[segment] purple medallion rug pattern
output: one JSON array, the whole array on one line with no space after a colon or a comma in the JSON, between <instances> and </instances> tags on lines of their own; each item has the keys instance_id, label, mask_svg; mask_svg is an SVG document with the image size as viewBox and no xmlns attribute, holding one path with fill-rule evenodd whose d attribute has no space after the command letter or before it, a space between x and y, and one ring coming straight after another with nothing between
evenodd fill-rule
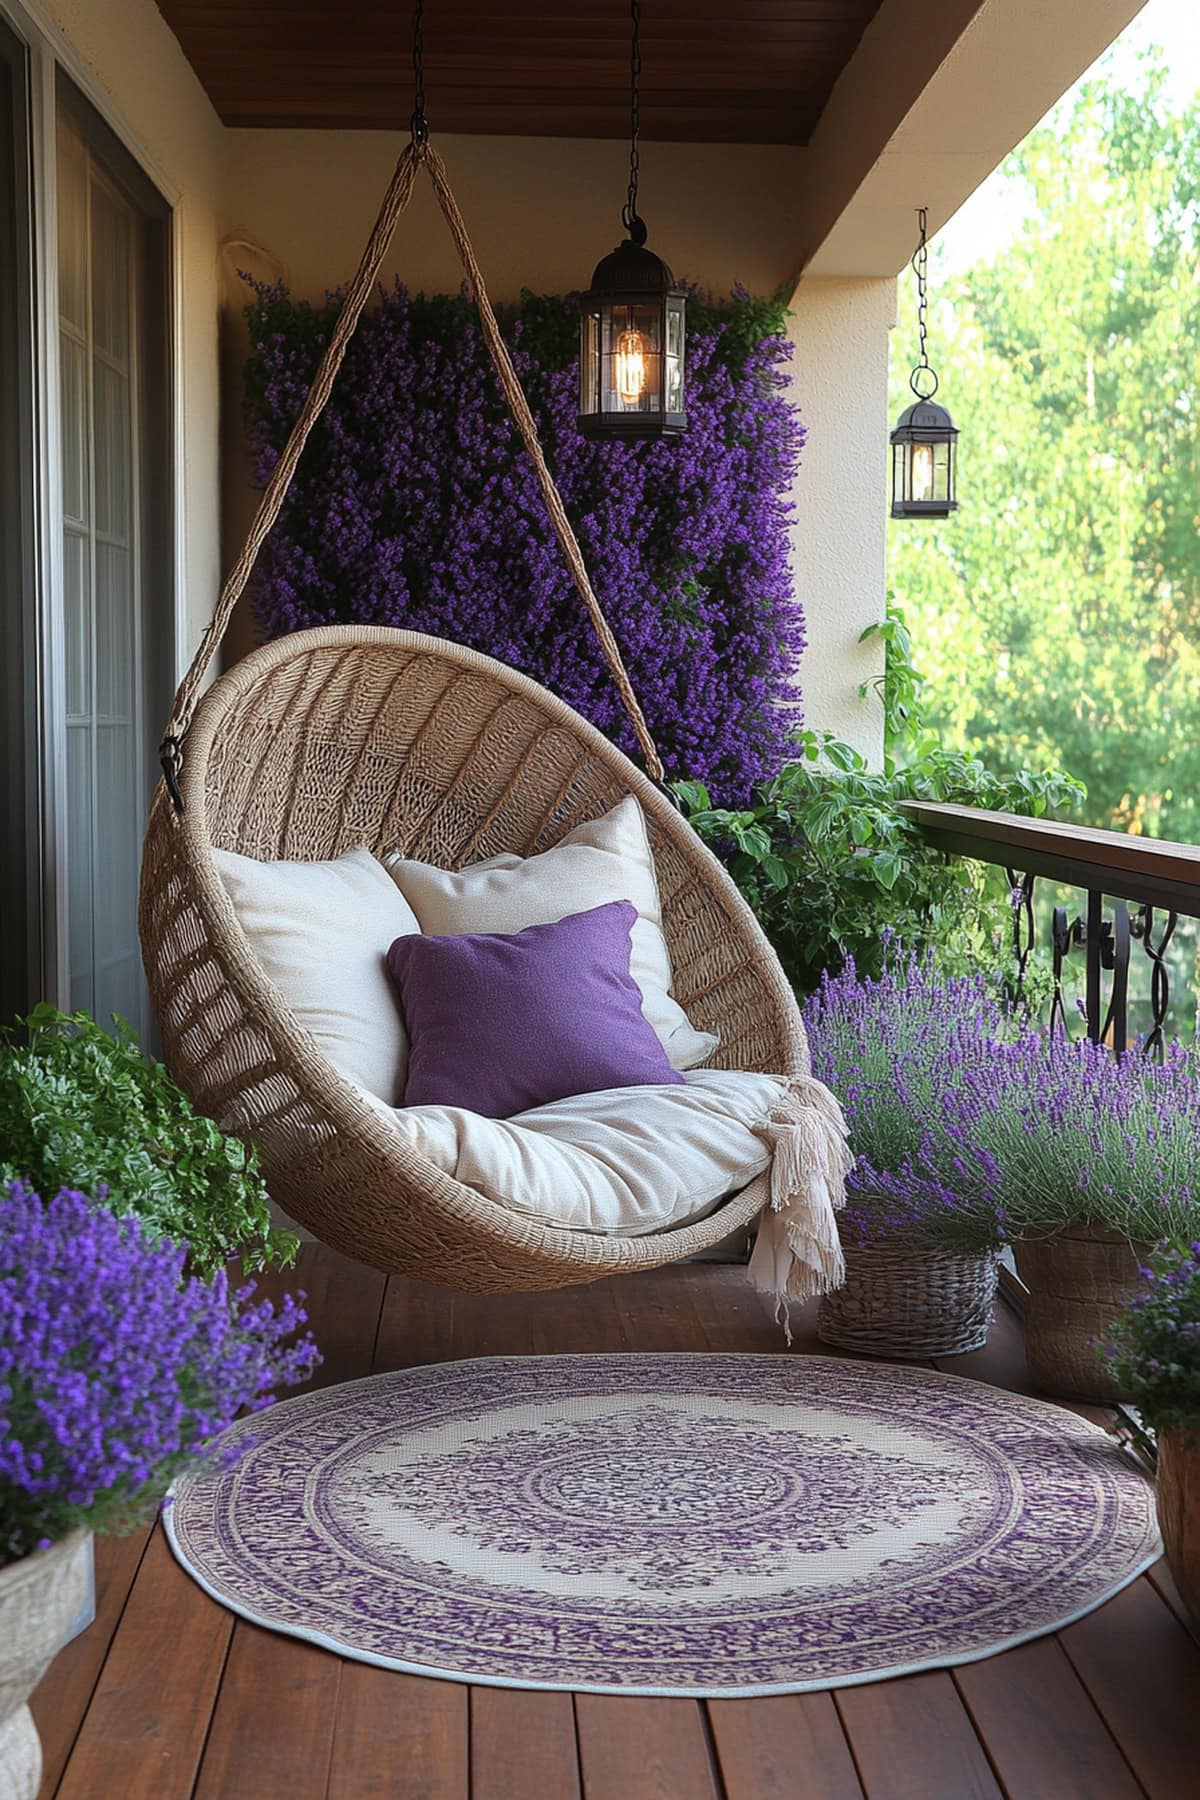
<instances>
[{"instance_id":1,"label":"purple medallion rug pattern","mask_svg":"<svg viewBox=\"0 0 1200 1800\"><path fill-rule=\"evenodd\" d=\"M706 1695L799 1691L969 1660L1045 1632L1091 1610L1158 1555L1153 1489L1098 1427L1048 1404L924 1370L810 1357L668 1354L485 1359L399 1371L289 1400L232 1428L252 1445L234 1468L182 1480L166 1521L175 1554L208 1591L246 1617L367 1661L463 1680L608 1691Z\"/></svg>"}]
</instances>

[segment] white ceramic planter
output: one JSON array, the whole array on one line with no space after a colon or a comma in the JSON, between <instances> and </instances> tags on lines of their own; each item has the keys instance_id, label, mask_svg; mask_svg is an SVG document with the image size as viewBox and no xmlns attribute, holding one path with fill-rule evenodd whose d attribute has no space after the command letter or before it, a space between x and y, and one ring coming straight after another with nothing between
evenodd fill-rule
<instances>
[{"instance_id":1,"label":"white ceramic planter","mask_svg":"<svg viewBox=\"0 0 1200 1800\"><path fill-rule=\"evenodd\" d=\"M28 1705L29 1696L69 1635L86 1602L91 1576L91 1535L81 1529L47 1550L0 1569L0 1794L7 1800L36 1800L42 1773L41 1747Z\"/></svg>"}]
</instances>

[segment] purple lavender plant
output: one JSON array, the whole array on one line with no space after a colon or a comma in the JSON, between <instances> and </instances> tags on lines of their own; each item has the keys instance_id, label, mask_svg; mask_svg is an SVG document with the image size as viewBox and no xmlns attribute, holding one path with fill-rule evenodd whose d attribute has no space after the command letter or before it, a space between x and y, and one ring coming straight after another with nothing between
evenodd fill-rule
<instances>
[{"instance_id":1,"label":"purple lavender plant","mask_svg":"<svg viewBox=\"0 0 1200 1800\"><path fill-rule=\"evenodd\" d=\"M784 390L789 345L780 307L737 293L724 308L695 299L687 338L689 431L680 442L631 445L590 443L578 434L573 303L530 296L503 323L553 472L669 773L703 777L719 802L738 803L780 768L801 713L794 675L805 637L789 570L790 491L805 433ZM337 621L407 627L456 640L510 663L551 688L628 751L634 741L585 617L483 347L474 310L464 298L411 296L399 283L363 320L260 565L255 606L268 636ZM340 302L334 294L318 309L292 300L283 288L258 287L251 307L247 402L257 479L266 481L297 412Z\"/></svg>"},{"instance_id":2,"label":"purple lavender plant","mask_svg":"<svg viewBox=\"0 0 1200 1800\"><path fill-rule=\"evenodd\" d=\"M0 1200L0 1567L58 1540L81 1523L103 1532L124 1529L152 1514L176 1475L221 1450L212 1443L242 1409L270 1405L274 1390L303 1380L320 1359L310 1334L286 1344L306 1319L297 1299L252 1304L253 1283L231 1294L223 1271L208 1281L182 1278L186 1247L149 1239L139 1221L91 1204L84 1195L66 1188L48 1203L18 1182Z\"/></svg>"},{"instance_id":3,"label":"purple lavender plant","mask_svg":"<svg viewBox=\"0 0 1200 1800\"><path fill-rule=\"evenodd\" d=\"M975 1128L995 1098L990 1076L996 1045L1009 1027L1006 1015L982 976L942 976L932 954L903 956L889 944L882 978L860 978L851 960L837 976L826 975L804 1008L814 1071L841 1099L857 1161L849 1180L843 1229L859 1244L879 1238L978 1255L1007 1241L1008 1227L995 1156L975 1142Z\"/></svg>"},{"instance_id":4,"label":"purple lavender plant","mask_svg":"<svg viewBox=\"0 0 1200 1800\"><path fill-rule=\"evenodd\" d=\"M1200 1232L1200 1194L1196 1186L1197 1147L1200 1143L1200 1056L1194 1046L1174 1043L1160 1066L1134 1050L1119 1058L1104 1046L1085 1039L1050 1038L1044 1030L1032 1028L994 1044L987 1105L974 1108L971 1094L949 1096L945 1130L967 1134L977 1157L995 1161L1014 1234L1044 1238L1077 1221L1119 1233L1135 1244L1189 1241Z\"/></svg>"},{"instance_id":5,"label":"purple lavender plant","mask_svg":"<svg viewBox=\"0 0 1200 1800\"><path fill-rule=\"evenodd\" d=\"M1179 1429L1192 1441L1200 1431L1200 1238L1156 1256L1153 1265L1141 1271L1147 1286L1132 1302L1121 1320L1109 1356L1118 1381L1152 1431Z\"/></svg>"},{"instance_id":6,"label":"purple lavender plant","mask_svg":"<svg viewBox=\"0 0 1200 1800\"><path fill-rule=\"evenodd\" d=\"M1160 1066L1134 1051L1119 1059L1101 1044L1058 1037L1018 1021L998 1003L982 977L940 977L933 957L890 957L881 980L861 980L851 964L838 978L826 977L805 1008L815 1070L842 1098L858 1162L851 1177L847 1224L862 1237L882 1233L965 1249L991 1248L1011 1238L1049 1236L1078 1221L1120 1233L1136 1244L1188 1241L1200 1232L1200 1202L1195 1169L1200 1133L1200 1052L1177 1042Z\"/></svg>"}]
</instances>

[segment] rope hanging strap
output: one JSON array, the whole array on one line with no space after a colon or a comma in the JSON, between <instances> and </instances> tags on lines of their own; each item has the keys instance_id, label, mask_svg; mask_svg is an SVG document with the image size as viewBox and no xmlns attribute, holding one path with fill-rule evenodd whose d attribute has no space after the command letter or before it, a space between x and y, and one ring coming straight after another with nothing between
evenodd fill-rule
<instances>
[{"instance_id":1,"label":"rope hanging strap","mask_svg":"<svg viewBox=\"0 0 1200 1800\"><path fill-rule=\"evenodd\" d=\"M442 157L429 145L424 152L437 198L462 263L492 363L531 460L545 504L565 558L634 731L650 779L661 782L664 770L639 702L635 694L619 648L591 584L583 556L544 455L530 408L495 318L467 231L453 194Z\"/></svg>"},{"instance_id":2,"label":"rope hanging strap","mask_svg":"<svg viewBox=\"0 0 1200 1800\"><path fill-rule=\"evenodd\" d=\"M419 167L425 164L461 261L492 363L533 465L539 488L567 563L628 716L651 780L662 781L663 767L615 639L590 582L582 554L538 439L535 423L492 310L481 273L441 157L427 141L413 141L401 153L360 262L303 405L260 500L244 544L223 585L217 606L176 694L159 753L166 783L177 812L183 809L178 783L183 747L207 669L224 638L234 610L247 585L262 546L277 521L305 445L329 397L347 349L377 278L399 217L409 203Z\"/></svg>"}]
</instances>

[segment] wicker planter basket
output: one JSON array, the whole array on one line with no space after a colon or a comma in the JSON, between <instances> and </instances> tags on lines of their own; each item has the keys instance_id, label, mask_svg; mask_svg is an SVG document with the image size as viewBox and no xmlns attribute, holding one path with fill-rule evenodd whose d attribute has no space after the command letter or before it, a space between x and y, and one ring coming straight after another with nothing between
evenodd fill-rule
<instances>
[{"instance_id":1,"label":"wicker planter basket","mask_svg":"<svg viewBox=\"0 0 1200 1800\"><path fill-rule=\"evenodd\" d=\"M0 1570L0 1794L7 1800L36 1800L41 1781L42 1761L40 1741L26 1702L68 1634L84 1600L89 1580L89 1533L80 1529L45 1552L38 1552Z\"/></svg>"},{"instance_id":2,"label":"wicker planter basket","mask_svg":"<svg viewBox=\"0 0 1200 1800\"><path fill-rule=\"evenodd\" d=\"M1196 1425L1189 1445L1180 1429L1169 1429L1160 1433L1158 1442L1157 1509L1167 1562L1180 1594L1195 1621L1200 1625L1200 1425Z\"/></svg>"},{"instance_id":3,"label":"wicker planter basket","mask_svg":"<svg viewBox=\"0 0 1200 1800\"><path fill-rule=\"evenodd\" d=\"M1126 1398L1105 1363L1103 1351L1118 1317L1141 1286L1137 1270L1149 1255L1149 1247L1132 1245L1119 1234L1079 1223L1043 1240L1021 1240L1016 1246L1017 1270L1029 1291L1025 1323L1026 1354L1034 1386L1058 1397L1105 1403Z\"/></svg>"},{"instance_id":4,"label":"wicker planter basket","mask_svg":"<svg viewBox=\"0 0 1200 1800\"><path fill-rule=\"evenodd\" d=\"M993 1315L999 1268L998 1254L969 1255L933 1250L918 1251L881 1245L843 1243L848 1278L843 1287L821 1299L816 1327L821 1341L831 1346L882 1356L915 1360L964 1353L985 1344Z\"/></svg>"}]
</instances>

